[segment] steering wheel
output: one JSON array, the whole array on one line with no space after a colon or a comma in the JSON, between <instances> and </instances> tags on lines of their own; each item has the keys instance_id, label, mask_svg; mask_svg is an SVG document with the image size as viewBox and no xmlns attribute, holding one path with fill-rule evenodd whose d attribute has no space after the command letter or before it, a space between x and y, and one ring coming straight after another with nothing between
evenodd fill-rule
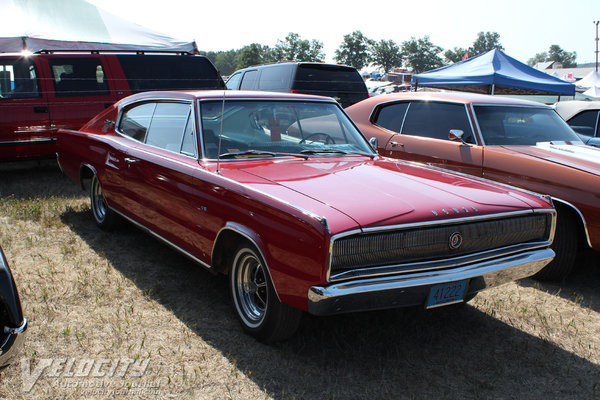
<instances>
[{"instance_id":1,"label":"steering wheel","mask_svg":"<svg viewBox=\"0 0 600 400\"><path fill-rule=\"evenodd\" d=\"M319 135L324 136L325 139L323 143L326 144L335 144L335 140L328 134L323 132L315 132L311 134L310 134L302 139L300 140L299 144L303 144L305 143L312 138ZM312 140L311 143L317 142L317 140Z\"/></svg>"}]
</instances>

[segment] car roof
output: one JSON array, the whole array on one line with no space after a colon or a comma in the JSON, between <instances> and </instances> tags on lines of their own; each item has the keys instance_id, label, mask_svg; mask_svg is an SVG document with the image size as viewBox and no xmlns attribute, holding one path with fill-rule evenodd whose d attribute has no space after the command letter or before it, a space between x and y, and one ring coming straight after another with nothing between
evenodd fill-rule
<instances>
[{"instance_id":1,"label":"car roof","mask_svg":"<svg viewBox=\"0 0 600 400\"><path fill-rule=\"evenodd\" d=\"M138 93L124 99L119 103L129 103L144 100L161 99L200 100L223 100L221 99L234 100L248 99L255 100L295 100L318 101L326 101L336 103L334 99L324 96L274 92L258 91L220 90L197 90L195 91L151 91Z\"/></svg>"},{"instance_id":2,"label":"car roof","mask_svg":"<svg viewBox=\"0 0 600 400\"><path fill-rule=\"evenodd\" d=\"M568 120L580 112L586 110L600 110L600 101L589 101L574 100L570 101L563 101L559 102L554 105L556 110L563 119Z\"/></svg>"},{"instance_id":3,"label":"car roof","mask_svg":"<svg viewBox=\"0 0 600 400\"><path fill-rule=\"evenodd\" d=\"M538 102L527 100L498 96L461 92L406 92L404 93L398 93L386 94L378 96L372 98L374 102L381 103L381 102L397 100L411 100L436 101L445 101L458 102L468 104L488 104L509 105L534 107L552 108L549 106Z\"/></svg>"}]
</instances>

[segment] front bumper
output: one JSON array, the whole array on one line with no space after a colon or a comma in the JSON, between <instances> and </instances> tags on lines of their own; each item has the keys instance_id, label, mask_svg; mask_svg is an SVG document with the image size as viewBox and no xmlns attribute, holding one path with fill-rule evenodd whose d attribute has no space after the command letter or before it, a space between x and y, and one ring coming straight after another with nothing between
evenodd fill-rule
<instances>
[{"instance_id":1,"label":"front bumper","mask_svg":"<svg viewBox=\"0 0 600 400\"><path fill-rule=\"evenodd\" d=\"M24 319L21 325L16 328L5 328L5 334L7 335L0 346L0 367L3 367L11 363L15 356L18 355L23 345L23 343L28 324L27 319Z\"/></svg>"},{"instance_id":2,"label":"front bumper","mask_svg":"<svg viewBox=\"0 0 600 400\"><path fill-rule=\"evenodd\" d=\"M312 286L308 293L308 312L315 315L329 315L352 312L421 305L425 304L431 287L438 284L468 279L469 283L465 295L466 300L472 297L479 291L513 281L534 275L551 261L555 254L550 248L544 248L479 262L460 267L406 274L369 278L338 283L327 286Z\"/></svg>"}]
</instances>

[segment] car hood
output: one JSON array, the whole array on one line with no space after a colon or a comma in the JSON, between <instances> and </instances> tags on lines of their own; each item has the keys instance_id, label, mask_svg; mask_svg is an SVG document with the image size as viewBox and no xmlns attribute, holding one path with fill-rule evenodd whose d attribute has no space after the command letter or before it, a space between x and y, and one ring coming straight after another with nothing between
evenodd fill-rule
<instances>
[{"instance_id":1,"label":"car hood","mask_svg":"<svg viewBox=\"0 0 600 400\"><path fill-rule=\"evenodd\" d=\"M594 174L600 175L600 148L596 148L591 146L563 144L553 144L549 142L538 143L536 146L501 146L506 149L514 152L545 160L551 162L574 168Z\"/></svg>"},{"instance_id":2,"label":"car hood","mask_svg":"<svg viewBox=\"0 0 600 400\"><path fill-rule=\"evenodd\" d=\"M356 161L337 158L329 160L319 159L304 161L295 160L241 167L237 172L235 179L281 200L331 220L339 219L338 213L345 215L362 228L445 219L514 211L539 207L544 201L512 188L497 185L443 171L435 170L420 165L381 159Z\"/></svg>"}]
</instances>

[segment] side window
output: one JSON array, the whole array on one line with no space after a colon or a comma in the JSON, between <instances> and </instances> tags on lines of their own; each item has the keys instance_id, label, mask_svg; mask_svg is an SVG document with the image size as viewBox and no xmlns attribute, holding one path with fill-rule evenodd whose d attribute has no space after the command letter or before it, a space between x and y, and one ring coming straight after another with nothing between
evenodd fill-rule
<instances>
[{"instance_id":1,"label":"side window","mask_svg":"<svg viewBox=\"0 0 600 400\"><path fill-rule=\"evenodd\" d=\"M463 130L464 134L464 140L468 143L475 143L475 142L464 105L436 102L411 102L402 128L402 134L404 134L448 140L449 131L453 129Z\"/></svg>"},{"instance_id":2,"label":"side window","mask_svg":"<svg viewBox=\"0 0 600 400\"><path fill-rule=\"evenodd\" d=\"M123 112L118 129L118 131L139 141L144 141L153 114L156 107L156 103L146 103L141 105L131 108Z\"/></svg>"},{"instance_id":3,"label":"side window","mask_svg":"<svg viewBox=\"0 0 600 400\"><path fill-rule=\"evenodd\" d=\"M244 89L250 90L254 89L256 80L258 76L258 71L256 70L251 70L253 71L248 71L243 75L242 82L240 88L242 90L246 90Z\"/></svg>"},{"instance_id":4,"label":"side window","mask_svg":"<svg viewBox=\"0 0 600 400\"><path fill-rule=\"evenodd\" d=\"M290 67L286 65L287 66L275 66L264 68L263 67L258 86L259 90L275 91L284 90L290 90Z\"/></svg>"},{"instance_id":5,"label":"side window","mask_svg":"<svg viewBox=\"0 0 600 400\"><path fill-rule=\"evenodd\" d=\"M146 144L179 153L181 150L184 133L187 124L191 109L189 104L183 103L176 103L162 102L157 103L146 138Z\"/></svg>"},{"instance_id":6,"label":"side window","mask_svg":"<svg viewBox=\"0 0 600 400\"><path fill-rule=\"evenodd\" d=\"M237 90L241 79L242 75L241 73L237 73L233 75L227 80L226 85L227 89L233 90Z\"/></svg>"},{"instance_id":7,"label":"side window","mask_svg":"<svg viewBox=\"0 0 600 400\"><path fill-rule=\"evenodd\" d=\"M184 133L183 140L181 147L181 153L191 156L196 156L197 153L196 148L197 143L196 139L194 119L191 112L186 125Z\"/></svg>"},{"instance_id":8,"label":"side window","mask_svg":"<svg viewBox=\"0 0 600 400\"><path fill-rule=\"evenodd\" d=\"M34 98L40 96L37 78L36 70L32 59L28 58L19 58L17 59L9 59L0 61L0 99L9 98Z\"/></svg>"},{"instance_id":9,"label":"side window","mask_svg":"<svg viewBox=\"0 0 600 400\"><path fill-rule=\"evenodd\" d=\"M108 95L109 93L104 71L100 59L95 57L74 58L50 58L49 63L52 75L56 96L60 97L79 96L91 96Z\"/></svg>"},{"instance_id":10,"label":"side window","mask_svg":"<svg viewBox=\"0 0 600 400\"><path fill-rule=\"evenodd\" d=\"M582 112L578 114L567 122L575 132L585 135L590 136L594 136L595 130L597 125L598 117L598 110L588 110Z\"/></svg>"},{"instance_id":11,"label":"side window","mask_svg":"<svg viewBox=\"0 0 600 400\"><path fill-rule=\"evenodd\" d=\"M374 123L377 125L390 130L396 132L400 133L405 116L408 106L409 102L394 103L396 104L385 105L381 108L379 110L376 114Z\"/></svg>"}]
</instances>

